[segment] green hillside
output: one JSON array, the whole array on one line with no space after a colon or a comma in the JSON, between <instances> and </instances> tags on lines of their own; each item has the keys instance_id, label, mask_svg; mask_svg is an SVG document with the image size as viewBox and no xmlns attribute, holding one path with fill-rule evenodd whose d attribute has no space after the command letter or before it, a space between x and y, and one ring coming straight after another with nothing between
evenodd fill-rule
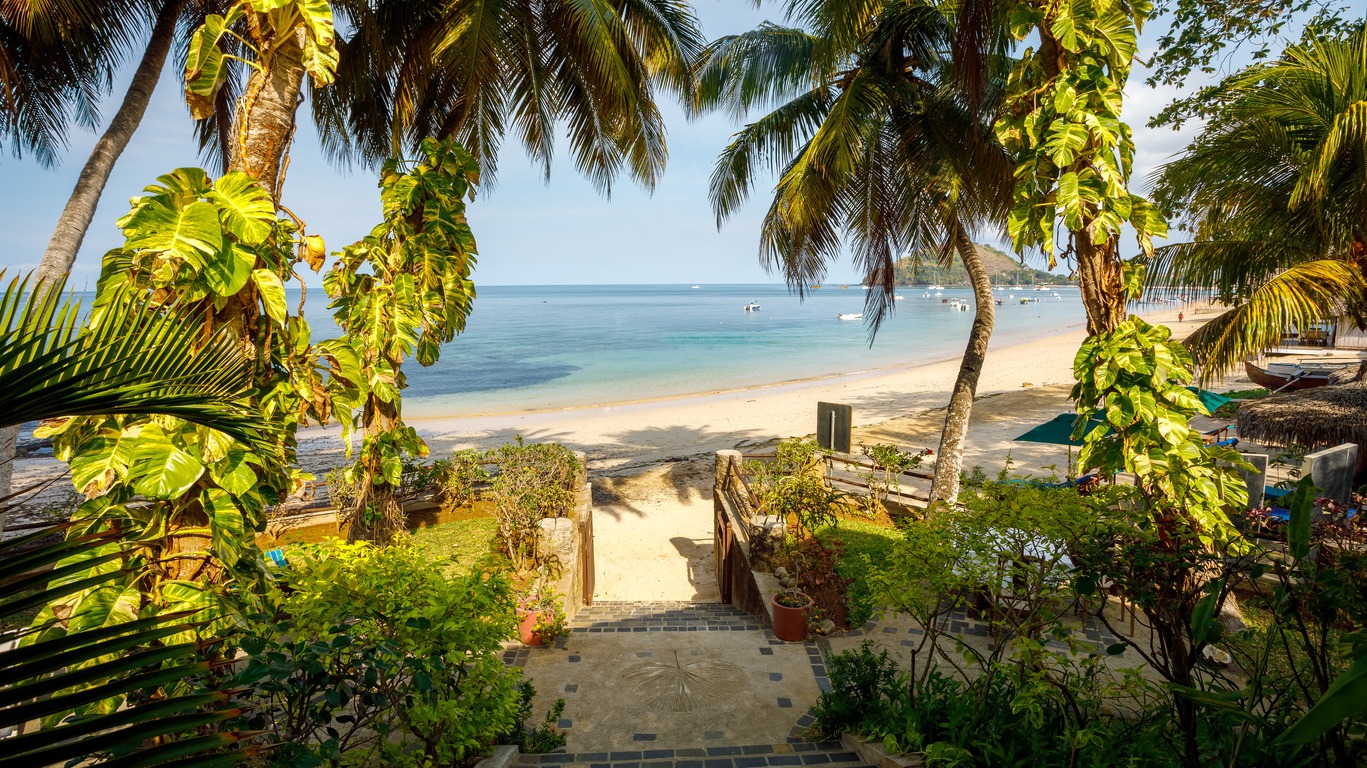
<instances>
[{"instance_id":1,"label":"green hillside","mask_svg":"<svg viewBox=\"0 0 1367 768\"><path fill-rule=\"evenodd\" d=\"M1060 285L1069 283L1067 276L1031 268L1021 264L1019 260L991 246L975 244L994 285ZM940 267L933 255L903 257L895 266L895 282L899 285L922 285L937 284L947 286L969 286L968 274L956 257L951 267L947 268Z\"/></svg>"}]
</instances>

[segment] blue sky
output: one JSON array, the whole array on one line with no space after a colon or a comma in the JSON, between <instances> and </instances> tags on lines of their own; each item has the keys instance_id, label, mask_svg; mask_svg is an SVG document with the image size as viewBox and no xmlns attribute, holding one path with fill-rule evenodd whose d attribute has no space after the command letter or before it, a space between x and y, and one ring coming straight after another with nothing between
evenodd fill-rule
<instances>
[{"instance_id":1,"label":"blue sky","mask_svg":"<svg viewBox=\"0 0 1367 768\"><path fill-rule=\"evenodd\" d=\"M468 212L480 248L476 284L709 283L777 282L780 278L765 273L757 259L759 223L768 203L769 184L757 185L750 203L718 233L707 198L708 180L716 155L739 126L726 114L688 121L675 103L661 104L668 130L669 166L653 195L620 178L609 201L578 176L562 150L554 165L549 186L513 140L504 146L496 189L482 191ZM192 124L180 96L178 72L173 64L162 77L142 125L116 167L74 270L72 286L93 288L102 254L122 241L114 223L127 209L128 199L158 175L178 166L199 165L192 136ZM284 203L334 250L359 238L378 220L378 193L369 170L337 171L324 160L304 109L284 189ZM5 205L0 206L0 230L8 233L4 263L22 272L37 264L78 173L98 134L76 130L61 166L47 170L31 160L0 156ZM1137 135L1136 186L1158 164L1186 143L1198 126L1190 123L1182 133L1144 128L1145 119L1165 105L1173 94L1144 87L1142 70L1136 70L1127 93L1126 114ZM778 19L779 4L771 1L758 10L742 0L694 0L708 39L750 29L766 18ZM114 112L131 75L131 63L101 111L106 119ZM847 260L833 267L829 282L859 282ZM995 233L984 233L980 240L996 241ZM320 278L309 274L307 283L317 285Z\"/></svg>"}]
</instances>

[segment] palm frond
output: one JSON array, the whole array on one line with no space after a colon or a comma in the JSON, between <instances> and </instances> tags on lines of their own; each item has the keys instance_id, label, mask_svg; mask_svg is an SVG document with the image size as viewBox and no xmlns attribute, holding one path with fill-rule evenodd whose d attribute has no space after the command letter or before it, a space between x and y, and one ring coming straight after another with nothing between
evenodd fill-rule
<instances>
[{"instance_id":1,"label":"palm frond","mask_svg":"<svg viewBox=\"0 0 1367 768\"><path fill-rule=\"evenodd\" d=\"M224 432L246 442L262 446L268 429L261 415L252 413L244 401L251 390L251 367L232 335L224 330L201 345L200 326L197 318L161 312L123 292L111 296L105 314L107 321L81 331L76 303L62 297L60 285L44 291L29 291L27 280L12 279L0 297L0 387L8 394L0 408L0 426L63 416L114 414L160 414L174 416Z\"/></svg>"},{"instance_id":2,"label":"palm frond","mask_svg":"<svg viewBox=\"0 0 1367 768\"><path fill-rule=\"evenodd\" d=\"M1285 330L1294 327L1305 327L1328 318L1341 316L1348 307L1361 306L1367 294L1367 283L1360 272L1342 261L1322 260L1297 264L1262 284L1243 301L1200 327L1184 341L1205 379L1218 379L1249 356L1278 345Z\"/></svg>"}]
</instances>

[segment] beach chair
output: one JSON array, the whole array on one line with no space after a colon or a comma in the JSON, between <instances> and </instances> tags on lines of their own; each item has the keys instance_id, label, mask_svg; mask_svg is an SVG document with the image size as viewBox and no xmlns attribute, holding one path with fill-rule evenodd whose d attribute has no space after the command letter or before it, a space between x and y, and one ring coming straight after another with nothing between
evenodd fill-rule
<instances>
[{"instance_id":1,"label":"beach chair","mask_svg":"<svg viewBox=\"0 0 1367 768\"><path fill-rule=\"evenodd\" d=\"M1202 439L1206 445L1216 444L1225 447L1231 447L1237 444L1237 438L1230 438L1229 431L1237 426L1233 424L1224 426L1201 433Z\"/></svg>"}]
</instances>

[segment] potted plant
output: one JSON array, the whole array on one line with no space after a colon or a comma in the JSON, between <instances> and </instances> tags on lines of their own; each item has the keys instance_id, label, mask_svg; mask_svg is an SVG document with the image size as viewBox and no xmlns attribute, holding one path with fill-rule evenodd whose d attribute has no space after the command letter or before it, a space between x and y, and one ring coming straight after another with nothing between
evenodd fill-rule
<instances>
[{"instance_id":1,"label":"potted plant","mask_svg":"<svg viewBox=\"0 0 1367 768\"><path fill-rule=\"evenodd\" d=\"M788 642L802 642L807 639L808 629L808 618L807 614L813 603L811 597L798 588L787 588L775 594L772 599L774 633L777 638Z\"/></svg>"},{"instance_id":2,"label":"potted plant","mask_svg":"<svg viewBox=\"0 0 1367 768\"><path fill-rule=\"evenodd\" d=\"M519 601L517 611L519 639L524 645L535 646L543 645L567 633L567 626L563 609L557 595L552 591L537 588Z\"/></svg>"}]
</instances>

